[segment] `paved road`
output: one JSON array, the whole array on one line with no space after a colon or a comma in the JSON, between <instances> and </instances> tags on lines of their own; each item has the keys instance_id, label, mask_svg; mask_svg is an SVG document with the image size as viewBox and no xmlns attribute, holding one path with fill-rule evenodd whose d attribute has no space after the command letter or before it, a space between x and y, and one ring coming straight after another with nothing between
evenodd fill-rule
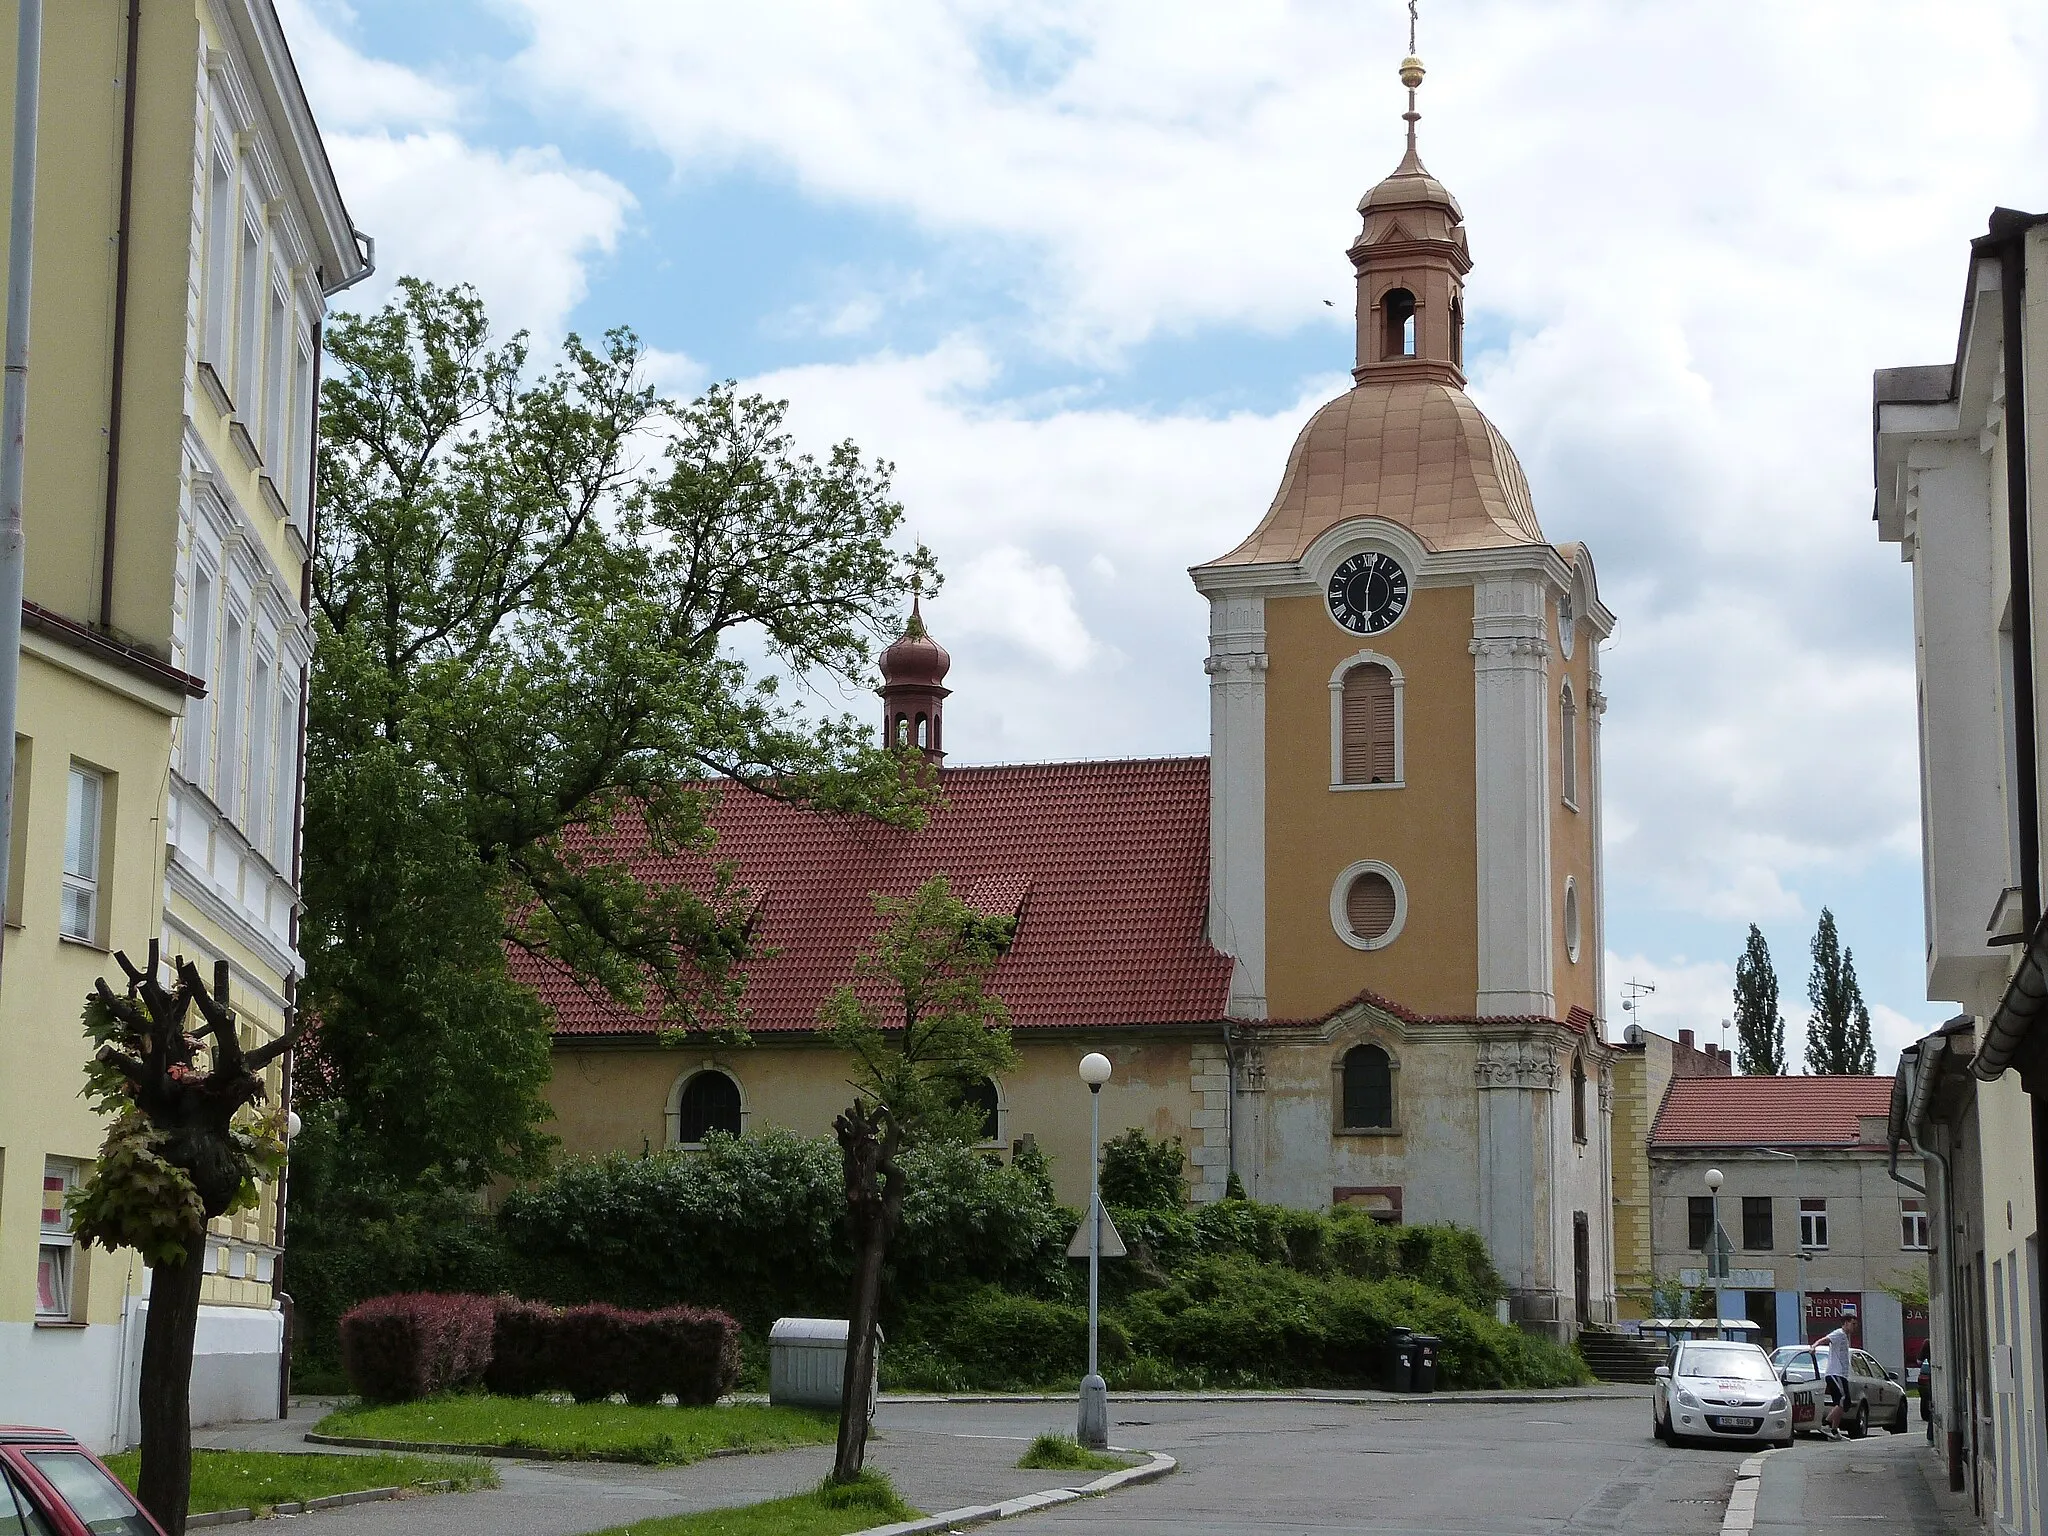
<instances>
[{"instance_id":1,"label":"paved road","mask_svg":"<svg viewBox=\"0 0 2048 1536\"><path fill-rule=\"evenodd\" d=\"M1116 1442L1167 1451L1182 1460L1182 1471L1159 1482L1003 1524L1005 1536L1069 1536L1078 1532L1174 1533L1178 1536L1277 1536L1338 1531L1390 1536L1622 1532L1637 1536L1713 1536L1744 1452L1718 1448L1672 1450L1652 1440L1643 1401L1523 1405L1135 1404L1113 1410ZM972 1409L893 1409L884 1422L948 1433L1021 1433L1041 1427L1048 1414L993 1406Z\"/></svg>"},{"instance_id":2,"label":"paved road","mask_svg":"<svg viewBox=\"0 0 2048 1536\"><path fill-rule=\"evenodd\" d=\"M1648 1437L1648 1409L1641 1400L1510 1404L1177 1402L1112 1404L1117 1443L1168 1451L1183 1468L1163 1481L997 1526L1007 1536L1084 1532L1174 1533L1183 1536L1280 1536L1339 1531L1395 1536L1613 1532L1641 1536L1715 1536L1743 1453L1724 1449L1669 1450ZM644 1517L764 1499L814 1484L830 1466L828 1448L662 1468L502 1463L503 1489L354 1507L310 1517L312 1536L574 1536ZM885 1404L870 1455L914 1505L933 1511L1057 1486L1067 1478L1013 1468L1025 1442L1043 1430L1072 1431L1068 1404Z\"/></svg>"}]
</instances>

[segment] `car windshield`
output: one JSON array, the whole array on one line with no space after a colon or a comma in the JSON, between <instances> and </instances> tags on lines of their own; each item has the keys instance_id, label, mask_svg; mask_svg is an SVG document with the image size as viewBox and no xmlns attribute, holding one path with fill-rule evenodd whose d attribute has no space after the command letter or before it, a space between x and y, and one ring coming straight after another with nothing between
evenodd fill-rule
<instances>
[{"instance_id":1,"label":"car windshield","mask_svg":"<svg viewBox=\"0 0 2048 1536\"><path fill-rule=\"evenodd\" d=\"M139 1511L127 1492L95 1463L79 1452L27 1452L27 1460L57 1491L73 1513L94 1536L156 1536L150 1521Z\"/></svg>"},{"instance_id":2,"label":"car windshield","mask_svg":"<svg viewBox=\"0 0 2048 1536\"><path fill-rule=\"evenodd\" d=\"M1775 1374L1765 1356L1755 1346L1689 1347L1680 1358L1679 1373L1688 1376L1751 1380L1775 1380Z\"/></svg>"}]
</instances>

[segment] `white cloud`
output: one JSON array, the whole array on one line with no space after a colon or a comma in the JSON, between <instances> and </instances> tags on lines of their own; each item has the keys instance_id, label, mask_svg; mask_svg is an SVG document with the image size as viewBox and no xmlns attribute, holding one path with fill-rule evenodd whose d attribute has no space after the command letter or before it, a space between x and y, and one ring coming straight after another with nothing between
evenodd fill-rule
<instances>
[{"instance_id":1,"label":"white cloud","mask_svg":"<svg viewBox=\"0 0 2048 1536\"><path fill-rule=\"evenodd\" d=\"M1075 607L1073 588L1058 565L1037 563L1027 551L1006 544L990 548L968 560L932 607L935 622L949 623L960 635L1001 641L1063 674L1075 673L1095 656L1098 648Z\"/></svg>"},{"instance_id":2,"label":"white cloud","mask_svg":"<svg viewBox=\"0 0 2048 1536\"><path fill-rule=\"evenodd\" d=\"M1656 1034L1676 1040L1680 1028L1693 1031L1697 1046L1723 1043L1722 1022L1732 1017L1733 964L1720 961L1691 961L1682 956L1657 959L1644 954L1624 955L1608 952L1605 969L1609 994L1607 1010L1609 1034L1617 1037L1628 1023L1639 1022ZM1624 987L1627 982L1642 983L1652 990L1636 996ZM1731 1052L1737 1044L1731 1024L1725 1037ZM1623 1009L1628 1000L1637 1003L1634 1009Z\"/></svg>"},{"instance_id":3,"label":"white cloud","mask_svg":"<svg viewBox=\"0 0 2048 1536\"><path fill-rule=\"evenodd\" d=\"M353 12L346 5L305 0L277 0L277 9L289 38L295 63L324 130L440 125L452 122L461 114L463 92L398 63L366 56L344 40L336 29L354 23Z\"/></svg>"}]
</instances>

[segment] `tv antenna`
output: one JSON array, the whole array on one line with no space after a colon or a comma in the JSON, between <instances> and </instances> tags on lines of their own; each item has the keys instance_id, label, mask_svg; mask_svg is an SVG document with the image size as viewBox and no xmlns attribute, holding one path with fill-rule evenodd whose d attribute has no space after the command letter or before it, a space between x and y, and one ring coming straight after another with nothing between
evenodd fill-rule
<instances>
[{"instance_id":1,"label":"tv antenna","mask_svg":"<svg viewBox=\"0 0 2048 1536\"><path fill-rule=\"evenodd\" d=\"M1636 1023L1641 1024L1642 998L1656 992L1656 985L1631 979L1622 984L1622 990L1626 994L1622 1005L1623 1011L1634 1014Z\"/></svg>"}]
</instances>

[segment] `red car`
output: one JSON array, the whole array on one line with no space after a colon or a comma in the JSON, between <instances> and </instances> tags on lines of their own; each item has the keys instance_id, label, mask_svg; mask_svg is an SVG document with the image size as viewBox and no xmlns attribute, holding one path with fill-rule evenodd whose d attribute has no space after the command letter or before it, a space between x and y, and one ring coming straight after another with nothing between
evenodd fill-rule
<instances>
[{"instance_id":1,"label":"red car","mask_svg":"<svg viewBox=\"0 0 2048 1536\"><path fill-rule=\"evenodd\" d=\"M0 1536L164 1536L160 1526L137 1505L125 1487L69 1433L53 1430L0 1426Z\"/></svg>"}]
</instances>

